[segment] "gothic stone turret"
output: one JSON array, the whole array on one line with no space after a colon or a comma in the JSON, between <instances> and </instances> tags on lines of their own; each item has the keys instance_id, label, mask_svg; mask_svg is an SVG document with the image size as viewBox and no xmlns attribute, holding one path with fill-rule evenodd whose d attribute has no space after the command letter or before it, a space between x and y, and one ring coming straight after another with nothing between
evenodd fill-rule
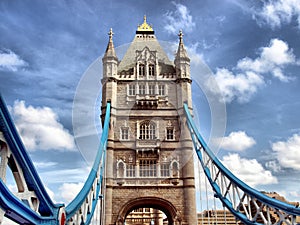
<instances>
[{"instance_id":1,"label":"gothic stone turret","mask_svg":"<svg viewBox=\"0 0 300 225\"><path fill-rule=\"evenodd\" d=\"M151 208L160 210L165 213L170 224L188 224L193 225L197 223L196 214L194 175L191 138L187 129L183 112L183 103L187 101L192 111L190 68L189 64L190 60L184 47L181 32L175 63L171 62L155 37L153 28L147 22L145 17L142 25L138 26L134 39L122 60L118 62L112 39L112 30L109 34L109 43L103 59L103 74L102 113L105 112L106 101L111 101L112 109L108 142L105 203L105 225L124 224L127 215L132 211L139 208Z\"/></svg>"}]
</instances>

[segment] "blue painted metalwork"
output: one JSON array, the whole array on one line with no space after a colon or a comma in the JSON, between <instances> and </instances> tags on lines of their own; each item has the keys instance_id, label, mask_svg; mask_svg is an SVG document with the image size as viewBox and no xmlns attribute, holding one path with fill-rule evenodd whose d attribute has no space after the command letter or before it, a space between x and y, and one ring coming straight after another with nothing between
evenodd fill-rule
<instances>
[{"instance_id":1,"label":"blue painted metalwork","mask_svg":"<svg viewBox=\"0 0 300 225\"><path fill-rule=\"evenodd\" d=\"M12 120L9 113L5 103L1 95L0 96L0 128L6 140L15 159L21 167L23 171L24 176L28 189L32 190L36 195L39 201L39 207L38 211L42 219L43 218L47 217L47 220L51 221L53 220L57 220L59 209L64 206L61 204L54 204L51 199L47 193L37 172L19 136ZM16 208L9 209L17 212L21 209L26 209L28 206L22 202L11 201L15 203L11 206L17 207ZM24 212L23 219L29 224L38 224L30 219L32 215L25 213L26 210ZM1 184L1 190L3 194L6 193L5 196L9 197L7 190L8 189ZM18 218L16 215L16 218L10 218L17 222ZM1 199L1 203L7 202L5 199ZM35 219L39 219L36 216ZM52 222L48 223L52 225ZM1 204L1 208L3 207Z\"/></svg>"},{"instance_id":2,"label":"blue painted metalwork","mask_svg":"<svg viewBox=\"0 0 300 225\"><path fill-rule=\"evenodd\" d=\"M0 208L5 211L5 216L14 221L20 224L59 224L60 220L59 215L64 206L63 204L54 204L47 193L27 152L18 134L2 96L0 96L0 129L15 159L20 166L24 175L24 178L29 189L35 193L39 201L39 208L37 212L32 209L8 190L7 186L0 179ZM88 177L82 189L72 202L65 208L67 223L72 223L70 221L73 216L80 211L80 218L75 218L79 221L75 221L76 225L81 220L80 224L89 224L93 216L97 203L102 185L104 173L106 153L106 147L108 135L110 118L110 103L107 103L105 118L100 145L92 168ZM91 200L86 207L85 215L82 215L82 208L88 201L89 198Z\"/></svg>"},{"instance_id":3,"label":"blue painted metalwork","mask_svg":"<svg viewBox=\"0 0 300 225\"><path fill-rule=\"evenodd\" d=\"M0 180L0 202L1 208L5 211L7 211L6 216L7 217L20 224L42 224L45 219L35 212L25 204L13 194L11 193L3 182L4 181ZM46 220L51 220L56 221L56 219L52 218L46 218Z\"/></svg>"},{"instance_id":4,"label":"blue painted metalwork","mask_svg":"<svg viewBox=\"0 0 300 225\"><path fill-rule=\"evenodd\" d=\"M75 198L66 208L67 221L69 221L80 209L84 203L84 202L90 193L94 183L97 178L97 173L100 172L99 181L97 181L96 193L92 201L92 206L89 213L86 216L86 220L80 224L89 224L95 210L101 186L102 186L103 174L105 166L106 147L108 135L110 118L110 103L107 103L106 107L106 111L103 129L102 131L102 135L99 148L94 162L93 167L82 189ZM80 217L76 219L81 219Z\"/></svg>"},{"instance_id":5,"label":"blue painted metalwork","mask_svg":"<svg viewBox=\"0 0 300 225\"><path fill-rule=\"evenodd\" d=\"M269 220L271 210L277 213L281 220L288 219L292 224L296 224L295 218L300 215L300 208L272 198L250 187L235 176L222 164L209 148L197 129L196 125L194 123L187 104L184 104L184 109L187 120L187 124L189 128L198 158L200 161L205 174L209 181L215 193L215 197L219 198L221 201L238 219L247 224L261 224L256 221L258 215L262 218L266 217L264 224L271 224ZM247 215L245 212L248 206L250 209L250 204L255 205L259 211L254 217L250 211ZM235 204L232 200L236 198L240 198L238 204ZM233 196L229 197L228 193L232 188ZM222 180L218 184L217 180ZM225 183L222 188L222 182ZM263 209L266 215L263 215ZM245 202L249 205L244 205ZM249 198L249 201L245 201Z\"/></svg>"}]
</instances>

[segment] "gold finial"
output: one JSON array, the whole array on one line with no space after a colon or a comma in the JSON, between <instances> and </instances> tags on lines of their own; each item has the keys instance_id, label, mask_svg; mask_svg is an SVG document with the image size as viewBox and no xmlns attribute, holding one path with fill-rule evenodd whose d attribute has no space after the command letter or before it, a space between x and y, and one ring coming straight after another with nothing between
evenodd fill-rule
<instances>
[{"instance_id":1,"label":"gold finial","mask_svg":"<svg viewBox=\"0 0 300 225\"><path fill-rule=\"evenodd\" d=\"M184 34L183 34L182 30L180 30L178 35L179 37L179 42L182 43L183 43L183 38Z\"/></svg>"},{"instance_id":2,"label":"gold finial","mask_svg":"<svg viewBox=\"0 0 300 225\"><path fill-rule=\"evenodd\" d=\"M112 41L112 38L114 34L112 30L112 28L110 28L110 30L108 34L109 36L109 41Z\"/></svg>"},{"instance_id":3,"label":"gold finial","mask_svg":"<svg viewBox=\"0 0 300 225\"><path fill-rule=\"evenodd\" d=\"M153 30L152 26L147 23L146 18L147 20L146 15L144 15L144 19L143 24L139 25L138 26L137 32L138 31L153 31Z\"/></svg>"}]
</instances>

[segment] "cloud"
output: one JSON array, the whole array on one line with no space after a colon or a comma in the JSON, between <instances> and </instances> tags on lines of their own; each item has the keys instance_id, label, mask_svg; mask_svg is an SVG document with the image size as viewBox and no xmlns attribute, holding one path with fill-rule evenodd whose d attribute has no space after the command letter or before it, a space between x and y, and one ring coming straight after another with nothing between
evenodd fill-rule
<instances>
[{"instance_id":1,"label":"cloud","mask_svg":"<svg viewBox=\"0 0 300 225\"><path fill-rule=\"evenodd\" d=\"M243 151L251 147L256 144L255 140L251 137L250 137L243 131L239 131L235 132L231 132L228 137L224 137L221 143L221 148L232 151Z\"/></svg>"},{"instance_id":2,"label":"cloud","mask_svg":"<svg viewBox=\"0 0 300 225\"><path fill-rule=\"evenodd\" d=\"M40 176L45 183L64 183L66 180L79 183L81 182L85 182L85 181L87 178L90 171L90 168L88 167L77 167L79 168L71 169L58 169L54 170L54 169L39 173Z\"/></svg>"},{"instance_id":3,"label":"cloud","mask_svg":"<svg viewBox=\"0 0 300 225\"><path fill-rule=\"evenodd\" d=\"M179 30L183 30L185 32L189 32L193 31L193 30L196 25L194 21L193 23L193 19L187 7L186 6L179 3L172 2L173 5L175 5L176 9L175 11L170 11L163 15L166 22L166 24L163 28L168 32L174 34L174 33L178 33Z\"/></svg>"},{"instance_id":4,"label":"cloud","mask_svg":"<svg viewBox=\"0 0 300 225\"><path fill-rule=\"evenodd\" d=\"M258 11L254 16L258 21L259 22L267 23L268 24L273 28L280 27L284 24L292 23L290 22L294 19L298 20L297 21L299 29L300 27L300 5L298 0L270 0L266 2L265 1L261 10Z\"/></svg>"},{"instance_id":5,"label":"cloud","mask_svg":"<svg viewBox=\"0 0 300 225\"><path fill-rule=\"evenodd\" d=\"M212 87L210 90L217 93L220 91L223 97L226 102L231 102L236 99L239 103L243 103L248 102L253 95L257 92L258 88L264 84L264 80L262 76L253 72L249 71L242 73L235 74L229 70L224 68L218 68L215 74L215 79L218 85L219 89L217 90L211 86L208 81L208 85Z\"/></svg>"},{"instance_id":6,"label":"cloud","mask_svg":"<svg viewBox=\"0 0 300 225\"><path fill-rule=\"evenodd\" d=\"M15 121L16 126L25 145L29 149L33 151L38 150L74 150L75 145L74 140L71 134L63 126L59 121L57 114L50 108L46 107L39 107L35 108L30 105L27 107L24 101L15 101L11 111Z\"/></svg>"},{"instance_id":7,"label":"cloud","mask_svg":"<svg viewBox=\"0 0 300 225\"><path fill-rule=\"evenodd\" d=\"M47 168L56 166L58 163L56 162L34 162L35 167L38 168L44 169Z\"/></svg>"},{"instance_id":8,"label":"cloud","mask_svg":"<svg viewBox=\"0 0 300 225\"><path fill-rule=\"evenodd\" d=\"M65 204L67 204L73 200L82 188L84 184L85 183L64 183L59 187L60 195Z\"/></svg>"},{"instance_id":9,"label":"cloud","mask_svg":"<svg viewBox=\"0 0 300 225\"><path fill-rule=\"evenodd\" d=\"M27 66L27 63L23 60L16 54L13 51L5 49L6 50L0 50L0 70L7 70L15 72L16 71L20 68Z\"/></svg>"},{"instance_id":10,"label":"cloud","mask_svg":"<svg viewBox=\"0 0 300 225\"><path fill-rule=\"evenodd\" d=\"M297 65L298 63L296 58L286 42L278 39L272 39L267 47L260 48L258 58L253 59L246 57L238 61L236 66L231 70L224 68L217 68L215 75L215 79L220 89L217 89L209 79L206 83L212 92L218 94L219 90L225 101L229 103L236 100L240 103L248 102L251 98L258 90L261 87L265 84L264 77L269 74L283 82L287 82L294 79L283 74L283 69L289 65Z\"/></svg>"},{"instance_id":11,"label":"cloud","mask_svg":"<svg viewBox=\"0 0 300 225\"><path fill-rule=\"evenodd\" d=\"M273 161L269 161L265 163L266 168L267 168L273 171L274 172L279 172L281 171L281 167L278 162L277 160L271 160Z\"/></svg>"},{"instance_id":12,"label":"cloud","mask_svg":"<svg viewBox=\"0 0 300 225\"><path fill-rule=\"evenodd\" d=\"M271 73L275 77L284 82L286 82L291 79L283 74L282 69L285 65L296 64L296 60L294 55L292 51L289 47L287 43L281 40L277 39L271 39L269 46L261 48L260 56L253 60L247 57L240 60L237 64L237 68L243 71L251 71L262 74L267 73Z\"/></svg>"},{"instance_id":13,"label":"cloud","mask_svg":"<svg viewBox=\"0 0 300 225\"><path fill-rule=\"evenodd\" d=\"M258 185L274 184L278 182L276 176L275 178L272 174L270 170L265 170L261 164L255 159L248 159L242 158L237 154L230 154L228 155L223 157L222 162L232 173L245 183L249 185L250 186L254 187Z\"/></svg>"},{"instance_id":14,"label":"cloud","mask_svg":"<svg viewBox=\"0 0 300 225\"><path fill-rule=\"evenodd\" d=\"M300 136L299 134L295 134L291 137L287 139L289 140L285 141L281 141L277 142L271 144L272 149L275 153L277 159L280 165L281 166L285 168L291 168L295 170L300 170L300 156L299 158L300 152Z\"/></svg>"},{"instance_id":15,"label":"cloud","mask_svg":"<svg viewBox=\"0 0 300 225\"><path fill-rule=\"evenodd\" d=\"M54 200L55 202L55 194L54 193L49 187L45 186L46 191L53 202Z\"/></svg>"}]
</instances>

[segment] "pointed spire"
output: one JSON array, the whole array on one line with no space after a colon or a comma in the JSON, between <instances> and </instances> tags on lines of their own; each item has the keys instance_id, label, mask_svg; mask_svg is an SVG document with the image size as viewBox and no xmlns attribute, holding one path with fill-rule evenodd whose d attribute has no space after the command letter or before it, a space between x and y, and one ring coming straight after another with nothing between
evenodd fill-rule
<instances>
[{"instance_id":1,"label":"pointed spire","mask_svg":"<svg viewBox=\"0 0 300 225\"><path fill-rule=\"evenodd\" d=\"M177 52L175 59L175 61L178 60L185 59L189 61L190 61L189 57L186 50L184 46L183 39L184 34L183 34L182 30L180 30L178 35L179 37L179 44Z\"/></svg>"},{"instance_id":2,"label":"pointed spire","mask_svg":"<svg viewBox=\"0 0 300 225\"><path fill-rule=\"evenodd\" d=\"M179 37L179 44L183 44L183 34L182 30L180 30L178 35Z\"/></svg>"},{"instance_id":3,"label":"pointed spire","mask_svg":"<svg viewBox=\"0 0 300 225\"><path fill-rule=\"evenodd\" d=\"M113 57L117 58L114 47L113 40L113 36L114 34L111 27L110 30L108 34L109 36L109 40L105 53L104 57Z\"/></svg>"},{"instance_id":4,"label":"pointed spire","mask_svg":"<svg viewBox=\"0 0 300 225\"><path fill-rule=\"evenodd\" d=\"M110 28L110 30L108 34L109 36L109 42L112 42L112 38L114 34L112 30L112 28Z\"/></svg>"}]
</instances>

